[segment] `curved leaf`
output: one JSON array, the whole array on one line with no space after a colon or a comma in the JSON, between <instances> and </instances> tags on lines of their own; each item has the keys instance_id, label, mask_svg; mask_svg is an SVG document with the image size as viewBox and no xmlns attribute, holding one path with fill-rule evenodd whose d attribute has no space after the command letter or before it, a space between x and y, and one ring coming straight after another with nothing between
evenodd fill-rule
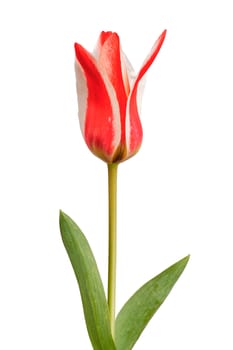
<instances>
[{"instance_id":1,"label":"curved leaf","mask_svg":"<svg viewBox=\"0 0 233 350\"><path fill-rule=\"evenodd\" d=\"M128 300L119 313L116 320L116 344L117 350L131 350L142 332L154 314L166 298L183 271L189 259L189 255L170 267L145 284Z\"/></svg>"},{"instance_id":2,"label":"curved leaf","mask_svg":"<svg viewBox=\"0 0 233 350\"><path fill-rule=\"evenodd\" d=\"M116 350L116 348L112 338L110 327L109 312L103 286L95 260L90 247L85 237L79 228L71 218L62 212L60 212L60 229L63 241L75 273L79 285L87 328L92 345L94 350Z\"/></svg>"}]
</instances>

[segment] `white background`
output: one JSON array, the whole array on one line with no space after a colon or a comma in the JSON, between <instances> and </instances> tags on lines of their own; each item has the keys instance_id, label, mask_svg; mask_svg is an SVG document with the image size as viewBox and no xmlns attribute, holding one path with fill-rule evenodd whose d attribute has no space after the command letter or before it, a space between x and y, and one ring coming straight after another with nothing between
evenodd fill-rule
<instances>
[{"instance_id":1,"label":"white background","mask_svg":"<svg viewBox=\"0 0 233 350\"><path fill-rule=\"evenodd\" d=\"M232 10L231 1L179 0L148 1L71 0L61 1L12 1L2 0L0 8L0 234L0 348L4 350L24 349L57 350L91 349L84 322L78 289L72 269L61 241L58 224L58 214L60 207L77 222L87 236L94 251L105 285L107 272L107 166L89 152L82 138L79 127L75 86L73 42L78 41L91 51L101 30L111 30L119 33L124 51L137 71L159 34L167 27L167 37L160 53L147 76L147 84L143 98L142 121L144 132L144 142L139 154L119 167L119 199L118 290L117 309L144 282L187 254L191 254L190 263L181 278L136 345L135 350L155 349L166 350L222 349L229 350L233 348L232 329L233 318L232 287L233 179L232 155L233 151L233 108L232 104L233 72Z\"/></svg>"}]
</instances>

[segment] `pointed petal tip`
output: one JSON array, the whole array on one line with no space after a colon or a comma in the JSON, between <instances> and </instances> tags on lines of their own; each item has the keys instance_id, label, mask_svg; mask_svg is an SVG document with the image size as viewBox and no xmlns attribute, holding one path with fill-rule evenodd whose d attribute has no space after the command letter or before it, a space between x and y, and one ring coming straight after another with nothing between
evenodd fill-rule
<instances>
[{"instance_id":1,"label":"pointed petal tip","mask_svg":"<svg viewBox=\"0 0 233 350\"><path fill-rule=\"evenodd\" d=\"M79 46L79 44L75 42L74 45L74 49L77 50Z\"/></svg>"},{"instance_id":2,"label":"pointed petal tip","mask_svg":"<svg viewBox=\"0 0 233 350\"><path fill-rule=\"evenodd\" d=\"M80 61L86 60L88 56L89 57L92 56L83 46L77 43L74 44L75 55L77 60Z\"/></svg>"},{"instance_id":3,"label":"pointed petal tip","mask_svg":"<svg viewBox=\"0 0 233 350\"><path fill-rule=\"evenodd\" d=\"M78 43L74 43L75 56L78 60L78 58L79 44Z\"/></svg>"},{"instance_id":4,"label":"pointed petal tip","mask_svg":"<svg viewBox=\"0 0 233 350\"><path fill-rule=\"evenodd\" d=\"M159 45L159 50L162 45L165 39L167 33L167 29L164 29L164 30L159 37L156 42L155 47L157 43L158 47Z\"/></svg>"},{"instance_id":5,"label":"pointed petal tip","mask_svg":"<svg viewBox=\"0 0 233 350\"><path fill-rule=\"evenodd\" d=\"M74 43L74 47L76 58L78 59L80 52L80 48L82 48L82 46L80 44L76 43Z\"/></svg>"}]
</instances>

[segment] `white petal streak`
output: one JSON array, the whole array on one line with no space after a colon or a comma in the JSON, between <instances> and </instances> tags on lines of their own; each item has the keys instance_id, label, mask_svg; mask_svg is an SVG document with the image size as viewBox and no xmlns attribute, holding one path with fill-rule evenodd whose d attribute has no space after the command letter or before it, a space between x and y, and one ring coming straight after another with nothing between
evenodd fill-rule
<instances>
[{"instance_id":1,"label":"white petal streak","mask_svg":"<svg viewBox=\"0 0 233 350\"><path fill-rule=\"evenodd\" d=\"M125 138L126 146L127 156L125 157L128 157L130 148L131 134L130 118L129 111L130 96L129 95L127 102L126 110L125 127Z\"/></svg>"},{"instance_id":2,"label":"white petal streak","mask_svg":"<svg viewBox=\"0 0 233 350\"><path fill-rule=\"evenodd\" d=\"M100 45L99 41L98 41L92 53L93 56L97 61L100 53Z\"/></svg>"},{"instance_id":3,"label":"white petal streak","mask_svg":"<svg viewBox=\"0 0 233 350\"><path fill-rule=\"evenodd\" d=\"M77 60L75 60L75 65L76 81L76 85L78 100L78 111L80 126L83 136L84 136L85 121L87 106L88 93L86 77L85 76L83 69Z\"/></svg>"},{"instance_id":4,"label":"white petal streak","mask_svg":"<svg viewBox=\"0 0 233 350\"><path fill-rule=\"evenodd\" d=\"M139 116L141 112L142 100L142 96L144 92L144 90L146 83L146 75L144 75L140 81L139 80L137 91L137 105Z\"/></svg>"},{"instance_id":5,"label":"white petal streak","mask_svg":"<svg viewBox=\"0 0 233 350\"><path fill-rule=\"evenodd\" d=\"M105 71L97 64L98 69L101 73L102 78L105 84L111 103L113 114L112 116L109 116L109 122L111 122L112 123L114 132L113 147L116 150L120 143L121 139L121 128L120 109L115 90L112 85Z\"/></svg>"},{"instance_id":6,"label":"white petal streak","mask_svg":"<svg viewBox=\"0 0 233 350\"><path fill-rule=\"evenodd\" d=\"M127 74L129 82L130 87L130 91L131 89L133 84L136 78L136 74L133 67L125 53L121 50L121 57L122 67L125 67Z\"/></svg>"},{"instance_id":7,"label":"white petal streak","mask_svg":"<svg viewBox=\"0 0 233 350\"><path fill-rule=\"evenodd\" d=\"M129 153L131 141L131 132L130 115L129 110L132 93L136 88L136 103L137 111L140 117L141 108L142 100L142 96L144 91L146 79L146 78L145 74L141 79L138 80L138 75L137 75L132 84L130 94L128 97L126 112L125 127L126 143L127 153Z\"/></svg>"}]
</instances>

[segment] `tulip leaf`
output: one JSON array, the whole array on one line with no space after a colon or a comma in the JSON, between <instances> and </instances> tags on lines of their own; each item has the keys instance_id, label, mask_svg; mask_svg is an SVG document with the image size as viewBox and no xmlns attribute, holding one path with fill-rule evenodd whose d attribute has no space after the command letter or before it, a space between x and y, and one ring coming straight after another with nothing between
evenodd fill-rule
<instances>
[{"instance_id":1,"label":"tulip leaf","mask_svg":"<svg viewBox=\"0 0 233 350\"><path fill-rule=\"evenodd\" d=\"M154 314L166 298L174 285L182 273L189 259L189 255L168 268L145 284L128 300L119 313L116 320L116 339L115 339L117 350L131 350L144 329Z\"/></svg>"},{"instance_id":2,"label":"tulip leaf","mask_svg":"<svg viewBox=\"0 0 233 350\"><path fill-rule=\"evenodd\" d=\"M94 350L116 350L116 348L111 334L109 316L109 311L103 286L96 262L87 240L79 228L71 218L64 213L60 211L60 229L64 245L66 249L78 282L81 296L88 333Z\"/></svg>"}]
</instances>

